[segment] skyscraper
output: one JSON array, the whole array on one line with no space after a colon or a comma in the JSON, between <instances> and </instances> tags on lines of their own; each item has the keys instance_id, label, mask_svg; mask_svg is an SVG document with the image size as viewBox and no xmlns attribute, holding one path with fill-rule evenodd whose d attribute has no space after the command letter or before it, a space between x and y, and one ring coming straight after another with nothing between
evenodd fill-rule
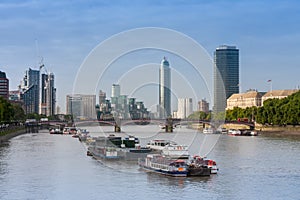
<instances>
[{"instance_id":1,"label":"skyscraper","mask_svg":"<svg viewBox=\"0 0 300 200\"><path fill-rule=\"evenodd\" d=\"M223 46L218 47L214 53L214 106L213 110L217 113L220 112L225 111L226 105L226 99L230 97L233 93L239 93L239 50L234 46L221 45Z\"/></svg>"},{"instance_id":2,"label":"skyscraper","mask_svg":"<svg viewBox=\"0 0 300 200\"><path fill-rule=\"evenodd\" d=\"M170 116L171 114L171 74L170 70L169 63L165 57L164 57L161 63L161 65L159 71L159 116L160 118L164 118Z\"/></svg>"},{"instance_id":3,"label":"skyscraper","mask_svg":"<svg viewBox=\"0 0 300 200\"><path fill-rule=\"evenodd\" d=\"M8 99L9 95L9 81L6 76L6 73L1 71L0 72L0 96L5 98Z\"/></svg>"},{"instance_id":4,"label":"skyscraper","mask_svg":"<svg viewBox=\"0 0 300 200\"><path fill-rule=\"evenodd\" d=\"M112 86L112 90L111 97L119 97L120 95L120 85L118 84L113 84Z\"/></svg>"},{"instance_id":5,"label":"skyscraper","mask_svg":"<svg viewBox=\"0 0 300 200\"><path fill-rule=\"evenodd\" d=\"M41 89L41 114L43 114L47 116L50 116L55 114L56 100L56 89L54 86L54 74L52 73L48 73L50 74L42 74Z\"/></svg>"},{"instance_id":6,"label":"skyscraper","mask_svg":"<svg viewBox=\"0 0 300 200\"><path fill-rule=\"evenodd\" d=\"M39 106L40 98L39 100L40 94L39 92L40 88L40 71L38 70L32 70L30 67L25 73L25 75L21 84L21 88L23 95L22 94L22 99L24 102L25 113L27 114L32 113L39 113Z\"/></svg>"}]
</instances>

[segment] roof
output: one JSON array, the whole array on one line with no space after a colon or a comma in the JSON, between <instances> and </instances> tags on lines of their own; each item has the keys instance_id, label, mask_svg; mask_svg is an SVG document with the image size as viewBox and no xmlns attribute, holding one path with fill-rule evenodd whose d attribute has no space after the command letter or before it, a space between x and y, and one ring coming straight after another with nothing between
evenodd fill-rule
<instances>
[{"instance_id":1,"label":"roof","mask_svg":"<svg viewBox=\"0 0 300 200\"><path fill-rule=\"evenodd\" d=\"M239 93L231 95L228 99L229 100L235 99L250 98L258 98L262 97L262 93L255 91L248 91L250 92L243 93Z\"/></svg>"},{"instance_id":2,"label":"roof","mask_svg":"<svg viewBox=\"0 0 300 200\"><path fill-rule=\"evenodd\" d=\"M285 97L290 95L300 90L296 89L292 89L294 90L273 90L266 93L263 97L272 97L281 96Z\"/></svg>"}]
</instances>

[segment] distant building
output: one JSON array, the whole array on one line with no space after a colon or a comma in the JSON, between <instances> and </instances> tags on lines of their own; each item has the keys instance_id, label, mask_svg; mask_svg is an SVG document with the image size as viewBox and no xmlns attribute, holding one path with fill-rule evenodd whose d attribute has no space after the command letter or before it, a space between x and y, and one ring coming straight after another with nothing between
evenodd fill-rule
<instances>
[{"instance_id":1,"label":"distant building","mask_svg":"<svg viewBox=\"0 0 300 200\"><path fill-rule=\"evenodd\" d=\"M179 118L184 119L188 117L189 115L193 113L193 107L192 98L180 98L178 99L178 103L177 118Z\"/></svg>"},{"instance_id":2,"label":"distant building","mask_svg":"<svg viewBox=\"0 0 300 200\"><path fill-rule=\"evenodd\" d=\"M54 74L52 73L48 73L50 74L42 74L41 89L41 114L48 116L50 116L55 115L56 103L56 89L54 85Z\"/></svg>"},{"instance_id":3,"label":"distant building","mask_svg":"<svg viewBox=\"0 0 300 200\"><path fill-rule=\"evenodd\" d=\"M111 97L119 97L120 95L120 85L118 84L113 84L112 86L112 90Z\"/></svg>"},{"instance_id":4,"label":"distant building","mask_svg":"<svg viewBox=\"0 0 300 200\"><path fill-rule=\"evenodd\" d=\"M40 71L29 68L29 70L26 70L25 74L20 87L22 95L21 96L21 100L23 100L24 104L24 108L25 114L35 113L39 114L40 93L39 91L40 89Z\"/></svg>"},{"instance_id":5,"label":"distant building","mask_svg":"<svg viewBox=\"0 0 300 200\"><path fill-rule=\"evenodd\" d=\"M216 113L220 112L225 111L226 105L226 101L232 94L239 93L239 50L234 46L221 45L223 46L218 47L214 53L214 105L213 109Z\"/></svg>"},{"instance_id":6,"label":"distant building","mask_svg":"<svg viewBox=\"0 0 300 200\"><path fill-rule=\"evenodd\" d=\"M11 90L13 91L9 91L9 100L14 101L20 101L21 97L21 94L19 90Z\"/></svg>"},{"instance_id":7,"label":"distant building","mask_svg":"<svg viewBox=\"0 0 300 200\"><path fill-rule=\"evenodd\" d=\"M73 115L74 118L81 119L96 119L96 112L95 108L96 104L96 95L90 95L77 94L73 95L67 95L66 98L66 109L67 107L66 113L69 114Z\"/></svg>"},{"instance_id":8,"label":"distant building","mask_svg":"<svg viewBox=\"0 0 300 200\"><path fill-rule=\"evenodd\" d=\"M209 103L204 99L202 99L202 100L198 102L198 111L205 112L205 113L209 113Z\"/></svg>"},{"instance_id":9,"label":"distant building","mask_svg":"<svg viewBox=\"0 0 300 200\"><path fill-rule=\"evenodd\" d=\"M6 78L6 73L1 71L0 72L0 96L6 99L10 98L9 97L9 81L7 77Z\"/></svg>"},{"instance_id":10,"label":"distant building","mask_svg":"<svg viewBox=\"0 0 300 200\"><path fill-rule=\"evenodd\" d=\"M105 104L106 100L106 93L101 90L99 92L99 105L104 104Z\"/></svg>"},{"instance_id":11,"label":"distant building","mask_svg":"<svg viewBox=\"0 0 300 200\"><path fill-rule=\"evenodd\" d=\"M159 115L160 118L165 118L169 116L171 116L171 73L169 65L169 63L165 57L164 57L161 63L161 65L159 71Z\"/></svg>"},{"instance_id":12,"label":"distant building","mask_svg":"<svg viewBox=\"0 0 300 200\"><path fill-rule=\"evenodd\" d=\"M294 93L298 92L300 90L296 89L292 89L294 90L273 90L268 92L262 96L262 105L265 100L270 99L276 98L281 99L293 94Z\"/></svg>"},{"instance_id":13,"label":"distant building","mask_svg":"<svg viewBox=\"0 0 300 200\"><path fill-rule=\"evenodd\" d=\"M252 106L258 107L262 106L262 96L265 94L262 92L258 92L254 90L252 90L245 93L232 94L227 100L227 105L226 110L231 109L232 109L235 107L244 108L242 109L249 107L254 107Z\"/></svg>"}]
</instances>

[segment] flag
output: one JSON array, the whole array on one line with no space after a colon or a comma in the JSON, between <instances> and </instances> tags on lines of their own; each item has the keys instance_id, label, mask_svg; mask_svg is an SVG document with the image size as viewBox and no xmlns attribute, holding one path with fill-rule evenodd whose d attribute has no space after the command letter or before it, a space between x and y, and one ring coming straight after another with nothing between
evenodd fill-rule
<instances>
[{"instance_id":1,"label":"flag","mask_svg":"<svg viewBox=\"0 0 300 200\"><path fill-rule=\"evenodd\" d=\"M273 80L269 80L266 82L271 82Z\"/></svg>"}]
</instances>

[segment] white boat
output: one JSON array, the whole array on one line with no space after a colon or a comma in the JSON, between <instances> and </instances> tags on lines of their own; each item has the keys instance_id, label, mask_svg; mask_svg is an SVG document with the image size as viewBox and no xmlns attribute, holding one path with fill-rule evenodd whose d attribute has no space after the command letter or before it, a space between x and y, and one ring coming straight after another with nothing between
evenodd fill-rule
<instances>
[{"instance_id":1,"label":"white boat","mask_svg":"<svg viewBox=\"0 0 300 200\"><path fill-rule=\"evenodd\" d=\"M161 151L165 148L165 146L171 143L176 144L175 142L172 142L168 140L150 140L147 144L146 146L151 149Z\"/></svg>"},{"instance_id":2,"label":"white boat","mask_svg":"<svg viewBox=\"0 0 300 200\"><path fill-rule=\"evenodd\" d=\"M231 129L228 131L228 135L236 136L240 136L241 135L241 131L237 129Z\"/></svg>"},{"instance_id":3,"label":"white boat","mask_svg":"<svg viewBox=\"0 0 300 200\"><path fill-rule=\"evenodd\" d=\"M213 134L215 132L214 129L210 128L204 128L203 131L204 134Z\"/></svg>"},{"instance_id":4,"label":"white boat","mask_svg":"<svg viewBox=\"0 0 300 200\"><path fill-rule=\"evenodd\" d=\"M168 143L162 150L162 154L166 156L168 156L172 158L175 158L188 159L189 157L188 147L184 145L179 145L172 143Z\"/></svg>"}]
</instances>

